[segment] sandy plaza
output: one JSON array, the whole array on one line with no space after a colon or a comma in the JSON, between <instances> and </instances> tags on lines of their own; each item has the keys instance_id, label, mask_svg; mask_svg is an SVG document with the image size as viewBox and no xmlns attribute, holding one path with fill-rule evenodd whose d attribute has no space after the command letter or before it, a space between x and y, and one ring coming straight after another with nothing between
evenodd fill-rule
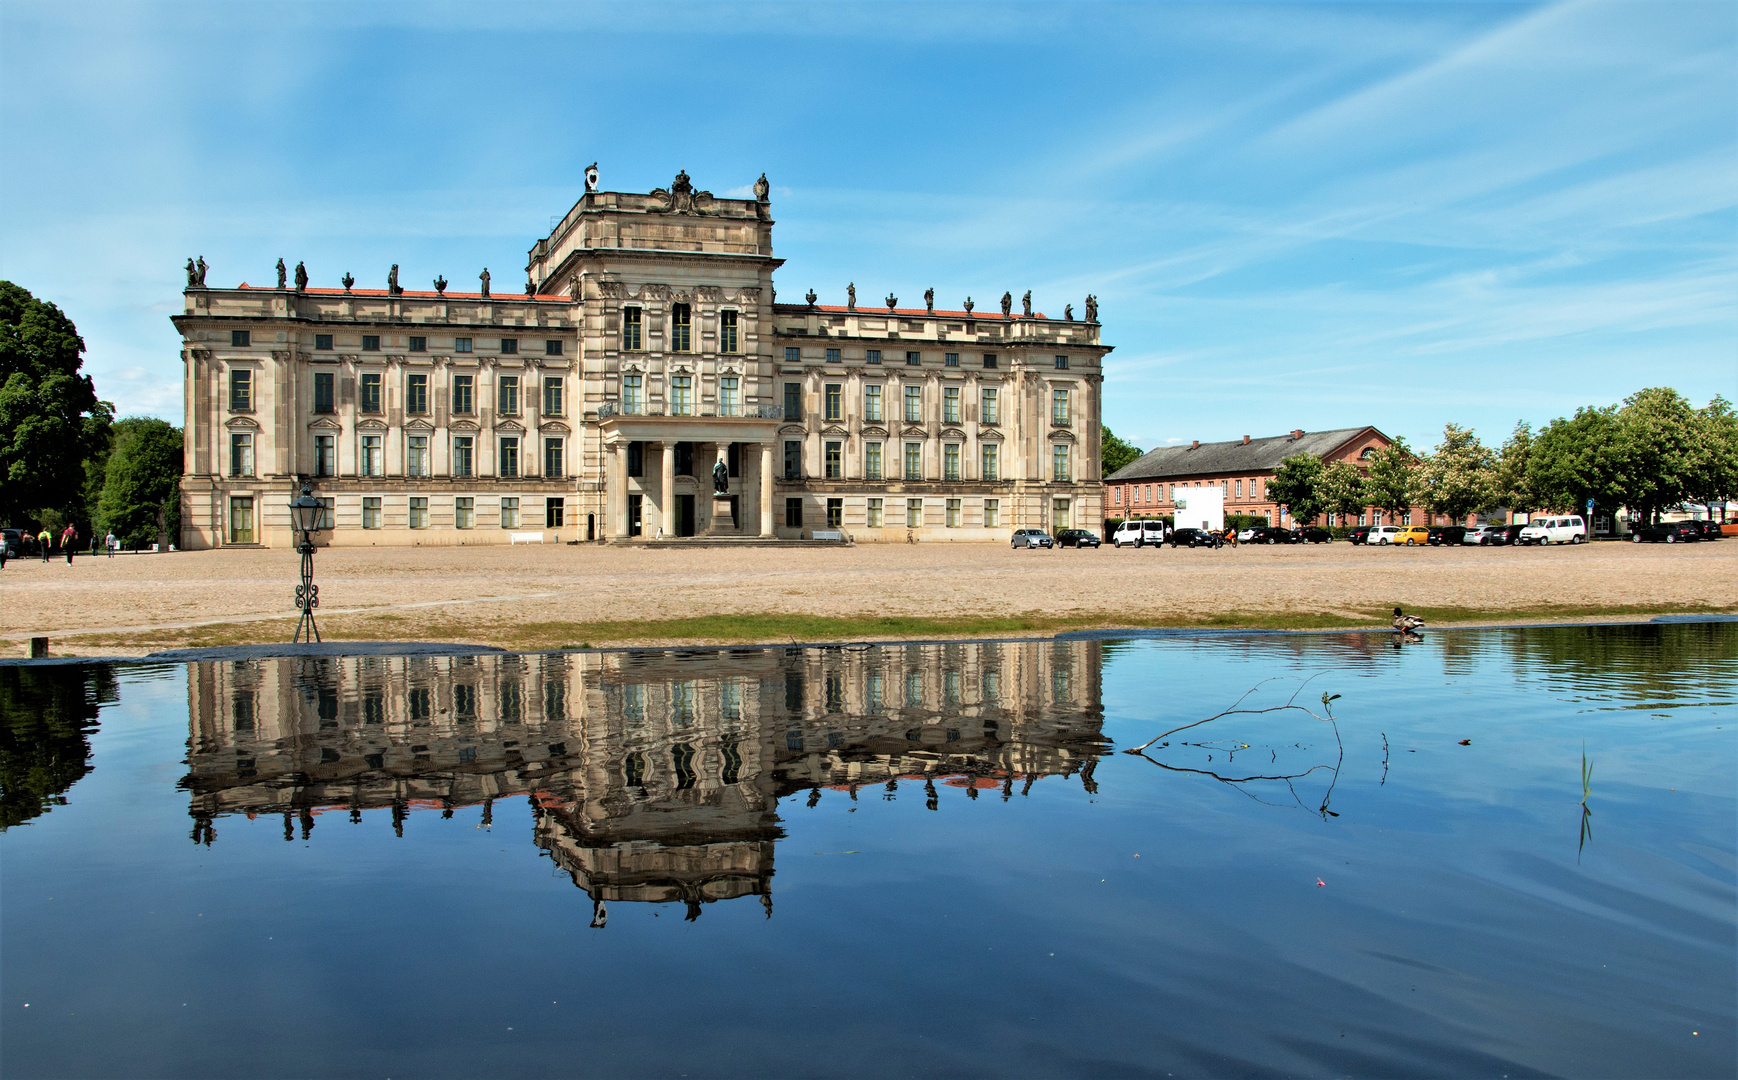
<instances>
[{"instance_id":1,"label":"sandy plaza","mask_svg":"<svg viewBox=\"0 0 1738 1080\"><path fill-rule=\"evenodd\" d=\"M1606 542L1576 547L1376 549L1337 542L1310 546L1029 551L985 544L863 545L851 548L629 549L590 546L328 549L316 556L322 630L328 637L472 642L524 648L879 637L873 619L920 618L938 636L1101 627L1228 625L1292 627L1385 626L1384 611L1396 604L1436 614L1439 624L1645 617L1653 614L1738 609L1738 542L1669 546ZM9 653L21 653L32 635L48 635L54 655L135 655L185 645L285 641L293 630L297 557L289 551L228 551L76 558L73 564L13 559L0 574L0 631ZM812 617L825 620L818 635L747 622L735 632L707 631L692 621L715 615Z\"/></svg>"}]
</instances>

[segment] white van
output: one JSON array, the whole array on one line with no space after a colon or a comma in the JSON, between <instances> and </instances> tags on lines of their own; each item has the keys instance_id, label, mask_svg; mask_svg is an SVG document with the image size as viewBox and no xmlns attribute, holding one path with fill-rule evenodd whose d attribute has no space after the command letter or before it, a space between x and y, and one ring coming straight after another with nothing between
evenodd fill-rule
<instances>
[{"instance_id":1,"label":"white van","mask_svg":"<svg viewBox=\"0 0 1738 1080\"><path fill-rule=\"evenodd\" d=\"M1537 517L1530 519L1517 536L1516 543L1520 545L1562 543L1579 544L1585 542L1587 535L1587 528L1581 515L1560 517Z\"/></svg>"},{"instance_id":2,"label":"white van","mask_svg":"<svg viewBox=\"0 0 1738 1080\"><path fill-rule=\"evenodd\" d=\"M1158 547L1163 543L1165 536L1164 522L1158 520L1128 520L1121 523L1113 535L1113 545L1119 548L1127 544Z\"/></svg>"}]
</instances>

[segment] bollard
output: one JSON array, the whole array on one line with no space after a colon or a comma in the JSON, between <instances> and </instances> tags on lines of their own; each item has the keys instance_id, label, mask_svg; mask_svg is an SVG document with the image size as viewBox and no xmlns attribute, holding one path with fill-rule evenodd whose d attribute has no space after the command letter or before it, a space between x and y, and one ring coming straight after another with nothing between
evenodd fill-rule
<instances>
[{"instance_id":1,"label":"bollard","mask_svg":"<svg viewBox=\"0 0 1738 1080\"><path fill-rule=\"evenodd\" d=\"M48 638L44 636L36 636L29 639L29 655L31 659L40 659L48 657Z\"/></svg>"}]
</instances>

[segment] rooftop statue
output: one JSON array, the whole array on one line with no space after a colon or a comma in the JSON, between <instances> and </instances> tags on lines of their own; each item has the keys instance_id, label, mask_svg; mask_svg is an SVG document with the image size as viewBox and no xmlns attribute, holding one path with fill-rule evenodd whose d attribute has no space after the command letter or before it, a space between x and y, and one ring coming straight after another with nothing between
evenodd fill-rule
<instances>
[{"instance_id":1,"label":"rooftop statue","mask_svg":"<svg viewBox=\"0 0 1738 1080\"><path fill-rule=\"evenodd\" d=\"M847 295L847 306L849 310L855 310L856 306L856 292L854 282L848 284Z\"/></svg>"},{"instance_id":2,"label":"rooftop statue","mask_svg":"<svg viewBox=\"0 0 1738 1080\"><path fill-rule=\"evenodd\" d=\"M1011 316L1012 304L1013 299L1011 293L1005 291L1004 295L1001 300L1001 311L1005 318Z\"/></svg>"},{"instance_id":3,"label":"rooftop statue","mask_svg":"<svg viewBox=\"0 0 1738 1080\"><path fill-rule=\"evenodd\" d=\"M525 287L525 295L529 298L535 298L538 287L536 283L528 277Z\"/></svg>"},{"instance_id":4,"label":"rooftop statue","mask_svg":"<svg viewBox=\"0 0 1738 1080\"><path fill-rule=\"evenodd\" d=\"M1032 297L1031 290L1027 290L1022 299L1023 311L1024 317L1029 317L1033 316Z\"/></svg>"},{"instance_id":5,"label":"rooftop statue","mask_svg":"<svg viewBox=\"0 0 1738 1080\"><path fill-rule=\"evenodd\" d=\"M809 307L814 307L818 299L818 294L811 288L807 293L805 298Z\"/></svg>"},{"instance_id":6,"label":"rooftop statue","mask_svg":"<svg viewBox=\"0 0 1738 1080\"><path fill-rule=\"evenodd\" d=\"M196 267L196 282L199 287L203 288L206 284L206 280L207 264L201 255L197 260Z\"/></svg>"},{"instance_id":7,"label":"rooftop statue","mask_svg":"<svg viewBox=\"0 0 1738 1080\"><path fill-rule=\"evenodd\" d=\"M1085 321L1091 323L1096 323L1098 320L1098 303L1095 295L1089 294L1085 301Z\"/></svg>"},{"instance_id":8,"label":"rooftop statue","mask_svg":"<svg viewBox=\"0 0 1738 1080\"><path fill-rule=\"evenodd\" d=\"M596 193L599 177L596 161L587 167L584 173L585 193Z\"/></svg>"},{"instance_id":9,"label":"rooftop statue","mask_svg":"<svg viewBox=\"0 0 1738 1080\"><path fill-rule=\"evenodd\" d=\"M443 275L438 277L432 282L437 293L444 296L444 291L448 284Z\"/></svg>"},{"instance_id":10,"label":"rooftop statue","mask_svg":"<svg viewBox=\"0 0 1738 1080\"><path fill-rule=\"evenodd\" d=\"M683 169L677 175L673 181L670 189L655 189L650 193L652 197L665 199L664 211L677 214L705 214L704 206L714 201L711 192L693 188L690 178Z\"/></svg>"},{"instance_id":11,"label":"rooftop statue","mask_svg":"<svg viewBox=\"0 0 1738 1080\"><path fill-rule=\"evenodd\" d=\"M926 309L929 313L933 313L934 309L934 289L932 287L925 290L924 296L926 304Z\"/></svg>"},{"instance_id":12,"label":"rooftop statue","mask_svg":"<svg viewBox=\"0 0 1738 1080\"><path fill-rule=\"evenodd\" d=\"M479 276L481 287L481 296L487 299L490 295L490 288L491 276L486 266Z\"/></svg>"},{"instance_id":13,"label":"rooftop statue","mask_svg":"<svg viewBox=\"0 0 1738 1080\"><path fill-rule=\"evenodd\" d=\"M309 276L305 268L305 263L299 260L294 273L295 288L297 292L304 292L309 282Z\"/></svg>"},{"instance_id":14,"label":"rooftop statue","mask_svg":"<svg viewBox=\"0 0 1738 1080\"><path fill-rule=\"evenodd\" d=\"M969 316L973 310L974 306L973 299L969 295L964 302L964 309Z\"/></svg>"},{"instance_id":15,"label":"rooftop statue","mask_svg":"<svg viewBox=\"0 0 1738 1080\"><path fill-rule=\"evenodd\" d=\"M769 202L770 186L764 171L753 186L754 193L757 201L764 203Z\"/></svg>"},{"instance_id":16,"label":"rooftop statue","mask_svg":"<svg viewBox=\"0 0 1738 1080\"><path fill-rule=\"evenodd\" d=\"M1071 303L1065 305L1065 321L1069 322L1073 322L1074 320L1073 308Z\"/></svg>"},{"instance_id":17,"label":"rooftop statue","mask_svg":"<svg viewBox=\"0 0 1738 1080\"><path fill-rule=\"evenodd\" d=\"M347 271L341 280L341 283L346 293L350 292L355 280L352 274Z\"/></svg>"},{"instance_id":18,"label":"rooftop statue","mask_svg":"<svg viewBox=\"0 0 1738 1080\"><path fill-rule=\"evenodd\" d=\"M890 292L886 298L886 303L889 311L891 312L895 310L897 303L897 297Z\"/></svg>"},{"instance_id":19,"label":"rooftop statue","mask_svg":"<svg viewBox=\"0 0 1738 1080\"><path fill-rule=\"evenodd\" d=\"M287 288L287 268L282 258L279 258L276 265L277 282L276 287L281 290Z\"/></svg>"},{"instance_id":20,"label":"rooftop statue","mask_svg":"<svg viewBox=\"0 0 1738 1080\"><path fill-rule=\"evenodd\" d=\"M402 289L399 283L399 268L398 264L392 264L388 275L387 284L387 290L389 294L394 296L402 295Z\"/></svg>"},{"instance_id":21,"label":"rooftop statue","mask_svg":"<svg viewBox=\"0 0 1738 1080\"><path fill-rule=\"evenodd\" d=\"M197 286L197 272L195 263L193 259L189 258L186 263L185 270L187 278L186 284L187 288L193 288Z\"/></svg>"}]
</instances>

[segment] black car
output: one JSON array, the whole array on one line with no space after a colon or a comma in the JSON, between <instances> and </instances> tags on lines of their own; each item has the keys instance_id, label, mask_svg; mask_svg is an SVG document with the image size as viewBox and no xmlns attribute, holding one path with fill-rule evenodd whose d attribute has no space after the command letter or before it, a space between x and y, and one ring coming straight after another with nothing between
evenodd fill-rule
<instances>
[{"instance_id":1,"label":"black car","mask_svg":"<svg viewBox=\"0 0 1738 1080\"><path fill-rule=\"evenodd\" d=\"M1699 520L1688 523L1696 526L1700 540L1706 540L1724 539L1724 535L1720 523L1709 520Z\"/></svg>"},{"instance_id":2,"label":"black car","mask_svg":"<svg viewBox=\"0 0 1738 1080\"><path fill-rule=\"evenodd\" d=\"M1492 535L1492 544L1501 545L1513 546L1517 544L1520 533L1526 526L1523 522L1522 524L1513 524L1503 527L1500 533Z\"/></svg>"},{"instance_id":3,"label":"black car","mask_svg":"<svg viewBox=\"0 0 1738 1080\"><path fill-rule=\"evenodd\" d=\"M1055 546L1059 547L1092 548L1096 549L1101 546L1101 538L1096 534L1087 530L1075 529L1063 529L1056 533L1054 539Z\"/></svg>"},{"instance_id":4,"label":"black car","mask_svg":"<svg viewBox=\"0 0 1738 1080\"><path fill-rule=\"evenodd\" d=\"M1430 528L1427 542L1432 546L1455 545L1461 545L1464 541L1467 530L1464 526L1440 526Z\"/></svg>"},{"instance_id":5,"label":"black car","mask_svg":"<svg viewBox=\"0 0 1738 1080\"><path fill-rule=\"evenodd\" d=\"M1173 531L1169 539L1171 547L1182 546L1194 547L1201 546L1213 546L1216 538L1211 531L1191 528L1178 528Z\"/></svg>"},{"instance_id":6,"label":"black car","mask_svg":"<svg viewBox=\"0 0 1738 1080\"><path fill-rule=\"evenodd\" d=\"M1348 536L1348 541L1353 544L1366 544L1370 533L1374 527L1372 526L1360 526L1350 529Z\"/></svg>"},{"instance_id":7,"label":"black car","mask_svg":"<svg viewBox=\"0 0 1738 1080\"><path fill-rule=\"evenodd\" d=\"M1249 530L1249 538L1244 542L1254 544L1283 544L1293 542L1292 532L1282 528L1270 526L1259 526Z\"/></svg>"},{"instance_id":8,"label":"black car","mask_svg":"<svg viewBox=\"0 0 1738 1080\"><path fill-rule=\"evenodd\" d=\"M1290 542L1297 543L1331 543L1333 538L1332 532L1327 528L1311 526L1292 529Z\"/></svg>"},{"instance_id":9,"label":"black car","mask_svg":"<svg viewBox=\"0 0 1738 1080\"><path fill-rule=\"evenodd\" d=\"M1639 526L1632 531L1631 538L1633 542L1663 542L1667 543L1692 542L1700 540L1700 532L1694 522L1684 521Z\"/></svg>"}]
</instances>

